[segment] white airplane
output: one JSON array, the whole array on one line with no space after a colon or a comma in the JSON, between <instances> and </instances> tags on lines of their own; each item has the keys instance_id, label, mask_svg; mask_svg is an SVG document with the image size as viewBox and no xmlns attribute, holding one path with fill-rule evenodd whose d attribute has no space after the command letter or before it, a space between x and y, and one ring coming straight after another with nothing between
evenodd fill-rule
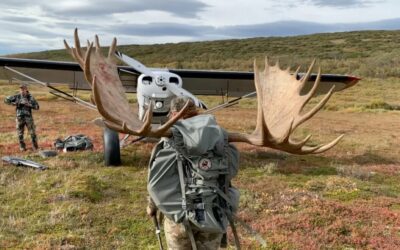
<instances>
[{"instance_id":1,"label":"white airplane","mask_svg":"<svg viewBox=\"0 0 400 250\"><path fill-rule=\"evenodd\" d=\"M143 120L145 112L150 102L154 102L153 117L155 117L152 122L156 122L157 117L161 117L159 122L163 123L169 111L169 104L174 96L183 96L190 97L194 102L197 107L207 109L207 107L204 103L182 87L183 82L180 76L167 70L151 70L138 61L118 51L117 50L116 55L119 59L127 64L137 71L141 73L137 81L137 96L139 112L138 111L139 119Z\"/></svg>"},{"instance_id":2,"label":"white airplane","mask_svg":"<svg viewBox=\"0 0 400 250\"><path fill-rule=\"evenodd\" d=\"M120 77L127 93L137 93L139 115L141 119L149 101L154 101L153 124L161 123L165 120L168 113L170 100L176 96L187 96L193 99L198 107L207 109L207 106L195 95L214 95L225 97L234 97L238 98L220 106L225 107L236 103L241 98L255 96L254 79L253 72L237 71L205 70L148 68L136 60L117 51L116 56L130 66L119 66ZM85 105L73 96L77 90L90 90L78 63L57 61L0 57L0 65L6 70L0 71L0 79L17 80L35 82L50 88L50 93L56 93L62 97L78 103ZM354 76L331 74L322 74L320 83L316 95L327 93L331 87L335 84L335 92L343 90L356 84L360 79ZM57 92L53 84L68 84L73 93ZM311 88L312 84L315 80L317 74L312 74L308 82L302 91L306 94ZM304 73L299 73L296 78L301 78Z\"/></svg>"},{"instance_id":3,"label":"white airplane","mask_svg":"<svg viewBox=\"0 0 400 250\"><path fill-rule=\"evenodd\" d=\"M174 69L162 69L148 68L138 61L118 51L114 55L129 66L118 66L121 81L127 92L136 92L138 103L138 117L142 119L150 102L154 103L152 124L161 124L166 121L170 106L170 101L176 96L186 96L191 98L199 108L207 109L206 105L194 95L217 95L236 98L208 111L213 111L236 104L241 99L246 97L255 96L254 77L253 72L202 70ZM78 63L43 60L25 59L0 57L0 64L5 70L0 73L0 78L11 80L16 79L20 81L37 83L49 89L50 93L89 108L96 110L95 105L75 97L76 90L90 90ZM327 93L335 84L335 91L340 91L357 83L360 79L354 76L327 74L322 74L316 95ZM120 165L120 144L118 134L105 127L104 137L105 165ZM301 92L307 93L311 88L316 78L316 74L312 74ZM67 93L55 87L54 83L68 84L74 93ZM299 72L296 77L301 78L303 74Z\"/></svg>"}]
</instances>

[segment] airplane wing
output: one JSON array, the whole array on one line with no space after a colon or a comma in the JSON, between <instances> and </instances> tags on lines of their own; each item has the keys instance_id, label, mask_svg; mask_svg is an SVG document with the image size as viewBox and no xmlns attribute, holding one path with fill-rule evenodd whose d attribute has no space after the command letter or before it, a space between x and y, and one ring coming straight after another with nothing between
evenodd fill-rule
<instances>
[{"instance_id":1,"label":"airplane wing","mask_svg":"<svg viewBox=\"0 0 400 250\"><path fill-rule=\"evenodd\" d=\"M232 97L239 97L255 91L253 72L202 70L174 69L162 69L179 75L182 79L184 89L195 95L222 95ZM21 72L31 76L44 82L68 84L72 89L87 90L91 89L84 79L83 74L78 64L74 62L65 62L44 60L24 59L0 57L0 66L14 68ZM360 79L354 76L327 74L321 74L321 83L316 94L324 94L335 84L335 91L339 91L352 86L357 83ZM140 73L131 67L127 66L119 66L121 80L127 92L136 92L137 82L137 78ZM13 79L13 74L8 70L1 69L0 72L0 78L5 79ZM310 78L309 82L303 89L304 92L308 91L311 87L317 75L313 74ZM301 73L296 77L301 78Z\"/></svg>"},{"instance_id":2,"label":"airplane wing","mask_svg":"<svg viewBox=\"0 0 400 250\"><path fill-rule=\"evenodd\" d=\"M82 71L78 63L72 62L42 60L30 59L12 58L0 57L0 67L0 79L6 79L11 80L18 75L7 69L4 67L8 67L30 76L43 82L59 84L68 84L71 89L86 90L90 90L90 87L86 81ZM137 82L137 77L141 74L131 68L124 66L119 67L121 80L126 89L127 92L136 92Z\"/></svg>"},{"instance_id":3,"label":"airplane wing","mask_svg":"<svg viewBox=\"0 0 400 250\"><path fill-rule=\"evenodd\" d=\"M218 71L195 70L177 69L171 69L170 72L177 74L182 77L184 85L183 87L192 93L198 95L226 95L230 97L238 97L243 96L249 93L255 92L254 80L254 76L253 72ZM321 74L321 82L316 94L324 94L328 92L333 85L335 85L335 91L339 91L352 86L361 79L353 76L330 74ZM317 74L312 74L308 82L303 89L302 92L307 93L311 88L316 78ZM299 73L297 77L299 80L305 73Z\"/></svg>"}]
</instances>

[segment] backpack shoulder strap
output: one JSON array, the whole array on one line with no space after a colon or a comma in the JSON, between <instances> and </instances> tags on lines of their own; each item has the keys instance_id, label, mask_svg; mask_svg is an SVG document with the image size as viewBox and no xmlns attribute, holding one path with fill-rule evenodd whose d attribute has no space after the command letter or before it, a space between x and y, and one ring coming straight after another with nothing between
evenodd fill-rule
<instances>
[{"instance_id":1,"label":"backpack shoulder strap","mask_svg":"<svg viewBox=\"0 0 400 250\"><path fill-rule=\"evenodd\" d=\"M153 149L150 157L149 164L149 169L151 168L152 164L155 159L157 154L163 147L164 142L162 138Z\"/></svg>"}]
</instances>

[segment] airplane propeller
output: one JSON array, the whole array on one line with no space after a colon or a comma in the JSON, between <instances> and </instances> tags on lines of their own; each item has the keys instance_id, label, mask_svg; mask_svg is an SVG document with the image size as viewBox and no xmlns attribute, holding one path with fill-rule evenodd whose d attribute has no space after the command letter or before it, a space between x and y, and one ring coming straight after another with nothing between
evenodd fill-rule
<instances>
[{"instance_id":1,"label":"airplane propeller","mask_svg":"<svg viewBox=\"0 0 400 250\"><path fill-rule=\"evenodd\" d=\"M171 84L167 81L163 75L159 75L155 74L152 70L148 68L144 65L138 61L124 54L119 51L116 51L115 54L119 59L133 68L140 73L153 78L158 86L162 86L165 87L172 93L176 96L185 96L191 98L194 102L196 106L201 108L203 109L207 109L207 106L201 101L196 97L188 91L180 87L175 84Z\"/></svg>"},{"instance_id":2,"label":"airplane propeller","mask_svg":"<svg viewBox=\"0 0 400 250\"><path fill-rule=\"evenodd\" d=\"M136 70L142 74L156 78L156 75L149 69L144 65L138 61L118 51L116 51L115 54L119 59L135 69Z\"/></svg>"}]
</instances>

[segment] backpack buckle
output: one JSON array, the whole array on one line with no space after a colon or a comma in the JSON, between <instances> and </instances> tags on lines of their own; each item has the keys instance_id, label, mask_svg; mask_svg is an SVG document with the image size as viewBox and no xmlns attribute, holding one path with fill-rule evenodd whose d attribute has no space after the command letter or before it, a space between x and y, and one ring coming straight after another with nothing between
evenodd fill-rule
<instances>
[{"instance_id":1,"label":"backpack buckle","mask_svg":"<svg viewBox=\"0 0 400 250\"><path fill-rule=\"evenodd\" d=\"M199 209L204 210L205 208L205 204L203 203L195 203L195 209Z\"/></svg>"},{"instance_id":2,"label":"backpack buckle","mask_svg":"<svg viewBox=\"0 0 400 250\"><path fill-rule=\"evenodd\" d=\"M187 210L187 205L186 200L182 200L182 208L183 210Z\"/></svg>"}]
</instances>

